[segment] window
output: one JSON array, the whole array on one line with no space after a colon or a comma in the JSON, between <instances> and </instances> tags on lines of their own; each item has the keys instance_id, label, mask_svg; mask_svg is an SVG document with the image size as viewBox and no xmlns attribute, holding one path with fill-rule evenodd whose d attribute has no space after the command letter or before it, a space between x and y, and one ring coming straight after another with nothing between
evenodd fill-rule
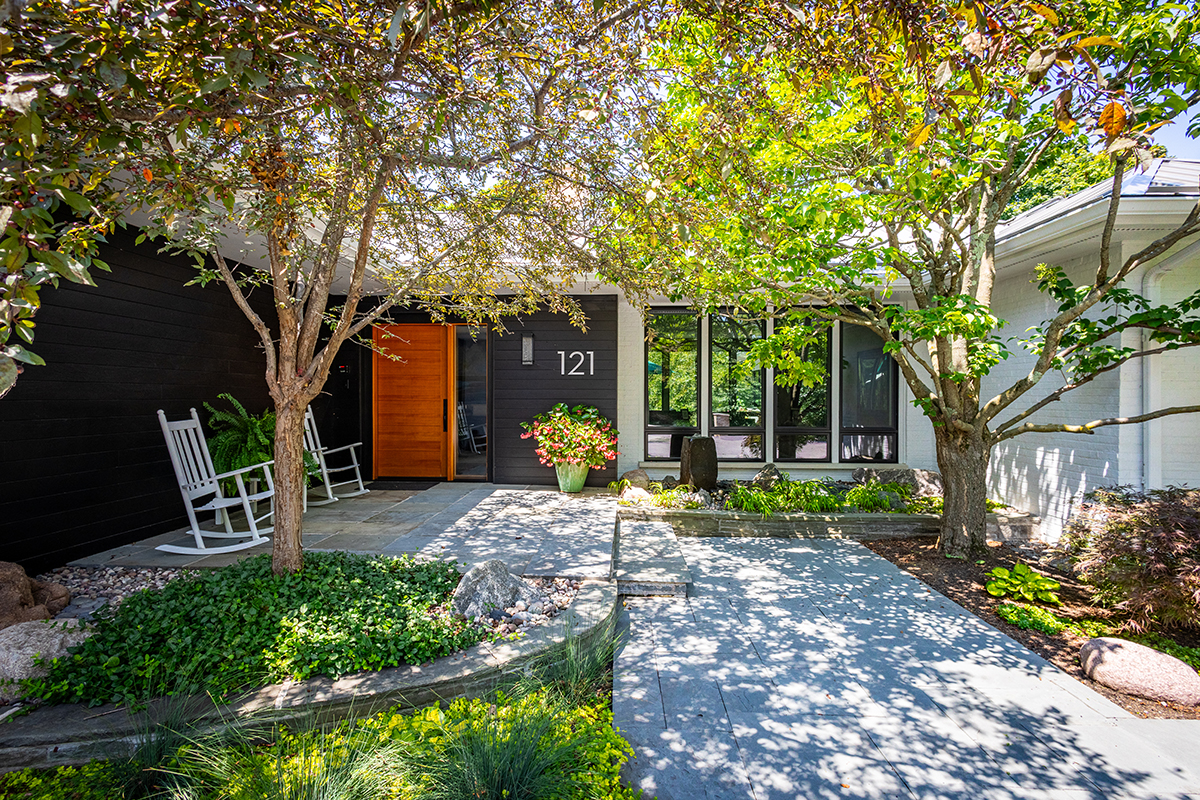
<instances>
[{"instance_id":1,"label":"window","mask_svg":"<svg viewBox=\"0 0 1200 800\"><path fill-rule=\"evenodd\" d=\"M831 419L829 370L831 338L826 330L818 340L810 344L798 355L806 361L825 364L825 380L810 387L798 382L795 386L784 386L777 379L774 387L775 407L775 421L774 432L776 461L809 461L830 462Z\"/></svg>"},{"instance_id":2,"label":"window","mask_svg":"<svg viewBox=\"0 0 1200 800\"><path fill-rule=\"evenodd\" d=\"M843 325L841 329L841 376L840 429L841 437L840 460L844 462L896 462L898 458L898 384L895 361L882 350L882 340L873 332L857 326Z\"/></svg>"},{"instance_id":3,"label":"window","mask_svg":"<svg viewBox=\"0 0 1200 800\"><path fill-rule=\"evenodd\" d=\"M894 360L883 351L881 338L865 328L838 324L806 345L803 360L826 365L825 380L811 386L787 386L768 379L769 372L748 368L745 363L755 343L763 340L768 329L765 321L739 318L729 314L712 315L702 329L699 318L688 309L652 310L646 329L646 461L677 461L680 457L684 438L704 432L713 438L719 461L775 461L783 463L893 463L898 461L899 376ZM840 364L835 382L831 367Z\"/></svg>"},{"instance_id":4,"label":"window","mask_svg":"<svg viewBox=\"0 0 1200 800\"><path fill-rule=\"evenodd\" d=\"M700 431L699 402L699 319L689 311L657 311L652 313L647 328L646 361L647 377L646 458L651 459L676 459L680 457L683 439Z\"/></svg>"},{"instance_id":5,"label":"window","mask_svg":"<svg viewBox=\"0 0 1200 800\"><path fill-rule=\"evenodd\" d=\"M726 315L715 315L710 320L710 433L714 439L718 460L761 460L764 454L765 424L765 378L763 369L749 370L741 366L749 355L751 346L765 337L765 324L760 320L745 320Z\"/></svg>"}]
</instances>

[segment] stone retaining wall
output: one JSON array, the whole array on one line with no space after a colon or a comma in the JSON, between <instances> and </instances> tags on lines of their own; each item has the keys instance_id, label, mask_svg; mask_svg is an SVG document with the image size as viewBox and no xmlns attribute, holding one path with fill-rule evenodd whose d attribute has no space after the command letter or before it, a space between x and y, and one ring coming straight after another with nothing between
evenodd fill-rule
<instances>
[{"instance_id":1,"label":"stone retaining wall","mask_svg":"<svg viewBox=\"0 0 1200 800\"><path fill-rule=\"evenodd\" d=\"M941 517L933 514L863 513L833 513L829 514L789 513L774 514L769 517L747 512L698 509L665 509L621 506L618 512L618 519L641 520L660 520L670 522L677 536L804 538L838 538L868 540L938 535ZM1039 518L1017 512L987 515L987 534L989 539L1003 541L1030 541L1040 539Z\"/></svg>"},{"instance_id":2,"label":"stone retaining wall","mask_svg":"<svg viewBox=\"0 0 1200 800\"><path fill-rule=\"evenodd\" d=\"M47 706L0 722L0 773L26 767L51 767L126 756L153 722L177 718L184 713L199 733L233 725L260 725L312 719L318 723L364 717L394 707L411 710L460 697L484 696L536 659L550 657L562 647L569 633L586 643L612 631L620 608L615 582L585 581L571 606L560 615L530 630L515 641L486 642L425 665L399 667L344 676L336 681L326 677L265 687L225 705L216 705L206 698L155 701L141 714L110 705L93 708L76 705Z\"/></svg>"}]
</instances>

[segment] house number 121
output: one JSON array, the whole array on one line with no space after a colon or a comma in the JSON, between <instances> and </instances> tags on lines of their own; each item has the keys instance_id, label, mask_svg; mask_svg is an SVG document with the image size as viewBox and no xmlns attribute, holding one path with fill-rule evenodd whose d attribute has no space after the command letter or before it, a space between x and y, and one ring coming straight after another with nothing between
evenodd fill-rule
<instances>
[{"instance_id":1,"label":"house number 121","mask_svg":"<svg viewBox=\"0 0 1200 800\"><path fill-rule=\"evenodd\" d=\"M573 376L594 375L594 351L557 351L560 356L560 374ZM585 359L589 365L586 374L583 370Z\"/></svg>"}]
</instances>

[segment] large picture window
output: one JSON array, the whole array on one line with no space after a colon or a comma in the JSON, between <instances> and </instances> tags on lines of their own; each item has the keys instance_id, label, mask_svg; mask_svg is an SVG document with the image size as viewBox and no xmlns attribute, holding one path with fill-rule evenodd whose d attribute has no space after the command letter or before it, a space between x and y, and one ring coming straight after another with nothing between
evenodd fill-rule
<instances>
[{"instance_id":1,"label":"large picture window","mask_svg":"<svg viewBox=\"0 0 1200 800\"><path fill-rule=\"evenodd\" d=\"M761 369L749 369L746 362L755 343L763 340L768 329L765 321L718 313L702 321L688 309L652 310L646 327L646 397L645 458L649 461L679 461L684 438L704 432L713 438L720 461L777 461L783 463L896 463L899 459L898 417L899 383L895 361L883 351L882 340L868 329L838 324L806 344L801 359L825 365L825 379L813 385L786 386Z\"/></svg>"},{"instance_id":2,"label":"large picture window","mask_svg":"<svg viewBox=\"0 0 1200 800\"><path fill-rule=\"evenodd\" d=\"M765 337L765 323L760 320L746 320L727 315L716 315L710 318L710 433L714 439L718 460L760 460L764 457L765 421L765 386L764 371L746 369L742 365L749 355L751 346Z\"/></svg>"},{"instance_id":3,"label":"large picture window","mask_svg":"<svg viewBox=\"0 0 1200 800\"><path fill-rule=\"evenodd\" d=\"M799 355L804 361L825 364L825 379L811 387L801 383L791 386L782 385L777 378L774 388L775 408L775 461L830 461L831 420L829 371L831 338L827 329L818 339L807 345Z\"/></svg>"},{"instance_id":4,"label":"large picture window","mask_svg":"<svg viewBox=\"0 0 1200 800\"><path fill-rule=\"evenodd\" d=\"M844 462L896 462L898 458L898 389L896 364L890 355L883 352L881 338L863 327L843 325L841 329L841 383L840 422L841 444L840 460Z\"/></svg>"},{"instance_id":5,"label":"large picture window","mask_svg":"<svg viewBox=\"0 0 1200 800\"><path fill-rule=\"evenodd\" d=\"M647 401L646 458L663 460L680 458L683 438L700 432L699 401L699 319L691 311L654 311L647 324L646 369Z\"/></svg>"}]
</instances>

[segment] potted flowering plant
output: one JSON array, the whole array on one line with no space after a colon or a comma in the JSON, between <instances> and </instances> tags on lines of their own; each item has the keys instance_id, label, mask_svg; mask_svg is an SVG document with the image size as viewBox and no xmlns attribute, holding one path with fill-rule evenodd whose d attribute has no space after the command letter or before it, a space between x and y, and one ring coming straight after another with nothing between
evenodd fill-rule
<instances>
[{"instance_id":1,"label":"potted flowering plant","mask_svg":"<svg viewBox=\"0 0 1200 800\"><path fill-rule=\"evenodd\" d=\"M536 437L538 445L536 451L542 464L554 466L562 492L578 492L582 490L589 469L599 469L618 455L616 448L618 436L610 421L601 416L596 407L580 405L570 408L564 403L559 403L548 412L536 415L533 423L521 423L525 431L521 438Z\"/></svg>"}]
</instances>

